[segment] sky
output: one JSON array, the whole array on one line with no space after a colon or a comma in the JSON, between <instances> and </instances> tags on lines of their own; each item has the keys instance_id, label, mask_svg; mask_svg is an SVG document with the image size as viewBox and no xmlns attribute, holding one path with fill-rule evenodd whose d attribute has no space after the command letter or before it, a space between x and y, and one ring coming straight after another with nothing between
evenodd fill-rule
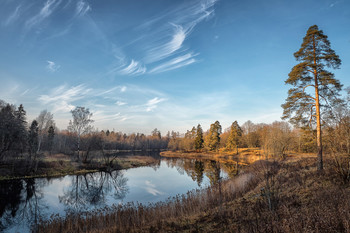
<instances>
[{"instance_id":1,"label":"sky","mask_svg":"<svg viewBox=\"0 0 350 233\"><path fill-rule=\"evenodd\" d=\"M172 130L183 133L200 123L205 131L217 119L225 130L236 119L240 125L249 120L255 123L270 123L280 119L282 112L281 104L285 101L289 87L284 84L293 66L298 64L293 55L299 48L308 28L315 24L327 35L332 47L343 61L340 70L331 70L345 87L350 86L350 1L346 0L180 0L40 0L34 1L20 0L0 0L0 99L15 105L23 104L29 121L35 119L44 108L53 113L56 124L60 129L66 129L69 121L72 117L70 111L77 106L87 107L93 113L94 127L100 130L110 129L127 133L138 132L148 134L156 127L164 134Z\"/></svg>"}]
</instances>

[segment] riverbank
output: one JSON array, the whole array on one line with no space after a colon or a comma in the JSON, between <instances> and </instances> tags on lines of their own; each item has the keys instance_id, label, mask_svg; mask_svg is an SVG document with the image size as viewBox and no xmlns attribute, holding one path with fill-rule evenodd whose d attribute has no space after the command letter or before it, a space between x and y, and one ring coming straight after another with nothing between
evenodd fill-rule
<instances>
[{"instance_id":1,"label":"riverbank","mask_svg":"<svg viewBox=\"0 0 350 233\"><path fill-rule=\"evenodd\" d=\"M222 181L218 184L205 189L191 191L184 195L173 197L166 202L162 202L146 206L139 204L129 204L125 206L116 206L100 211L89 212L82 215L69 215L64 218L55 217L40 224L36 230L40 232L74 232L78 231L89 232L350 232L350 191L349 184L344 184L331 158L325 158L325 170L321 172L316 171L316 158L312 156L291 156L282 161L271 160L267 161L257 161L243 169L238 177Z\"/></svg>"},{"instance_id":2,"label":"riverbank","mask_svg":"<svg viewBox=\"0 0 350 233\"><path fill-rule=\"evenodd\" d=\"M262 150L255 148L239 148L237 153L234 151L221 151L215 152L211 151L195 152L171 151L164 151L159 154L164 157L180 158L203 159L207 159L216 160L225 163L234 163L238 162L241 165L247 165L266 158L263 154Z\"/></svg>"},{"instance_id":3,"label":"riverbank","mask_svg":"<svg viewBox=\"0 0 350 233\"><path fill-rule=\"evenodd\" d=\"M150 156L128 155L123 155L119 156L110 163L106 165L102 158L98 157L92 159L85 163L75 161L71 156L63 154L42 154L35 163L21 158L13 159L0 165L0 180L5 180L29 178L50 177L55 177L69 175L75 175L89 173L99 171L128 169L153 164L157 162L157 160Z\"/></svg>"}]
</instances>

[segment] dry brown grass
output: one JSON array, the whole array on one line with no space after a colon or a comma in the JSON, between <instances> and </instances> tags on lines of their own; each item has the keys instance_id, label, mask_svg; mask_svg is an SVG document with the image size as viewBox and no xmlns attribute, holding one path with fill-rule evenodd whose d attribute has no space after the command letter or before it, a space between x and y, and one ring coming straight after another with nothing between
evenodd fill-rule
<instances>
[{"instance_id":1,"label":"dry brown grass","mask_svg":"<svg viewBox=\"0 0 350 233\"><path fill-rule=\"evenodd\" d=\"M203 159L207 159L214 160L218 161L222 163L229 163L234 164L238 161L239 165L246 165L250 164L254 162L266 158L261 154L263 154L261 150L257 148L239 148L239 152L237 155L236 152L223 150L218 152L207 151L205 152L195 152L167 151L161 152L160 155L165 157L180 158Z\"/></svg>"}]
</instances>

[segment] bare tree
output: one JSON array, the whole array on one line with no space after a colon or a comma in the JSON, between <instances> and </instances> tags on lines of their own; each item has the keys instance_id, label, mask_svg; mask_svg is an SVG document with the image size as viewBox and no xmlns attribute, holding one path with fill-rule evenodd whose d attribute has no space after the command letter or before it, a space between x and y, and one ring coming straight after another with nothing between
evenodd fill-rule
<instances>
[{"instance_id":1,"label":"bare tree","mask_svg":"<svg viewBox=\"0 0 350 233\"><path fill-rule=\"evenodd\" d=\"M265 137L263 137L262 144L263 147L265 152L269 154L274 156L278 156L282 158L285 158L287 150L288 150L292 143L292 132L290 126L287 122L282 122L276 121L271 124L272 125L266 126L266 128Z\"/></svg>"},{"instance_id":2,"label":"bare tree","mask_svg":"<svg viewBox=\"0 0 350 233\"><path fill-rule=\"evenodd\" d=\"M55 125L53 118L53 114L52 114L46 110L43 110L36 119L36 120L38 124L38 144L37 153L39 153L41 149L41 145L45 134L47 134L51 126L54 127Z\"/></svg>"},{"instance_id":3,"label":"bare tree","mask_svg":"<svg viewBox=\"0 0 350 233\"><path fill-rule=\"evenodd\" d=\"M92 115L89 110L88 108L82 107L77 106L74 110L71 111L73 119L73 122L71 119L69 123L68 129L70 132L75 134L77 138L77 141L78 161L80 161L79 153L80 151L80 140L82 135L89 133L92 129L91 123L94 121L91 119Z\"/></svg>"}]
</instances>

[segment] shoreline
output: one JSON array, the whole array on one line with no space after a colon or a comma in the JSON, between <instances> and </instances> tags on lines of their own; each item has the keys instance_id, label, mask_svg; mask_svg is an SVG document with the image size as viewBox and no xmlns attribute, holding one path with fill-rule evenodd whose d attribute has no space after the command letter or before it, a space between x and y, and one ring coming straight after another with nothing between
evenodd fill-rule
<instances>
[{"instance_id":1,"label":"shoreline","mask_svg":"<svg viewBox=\"0 0 350 233\"><path fill-rule=\"evenodd\" d=\"M42 164L38 167L38 171L32 174L29 171L25 174L19 174L19 172L12 174L9 170L13 169L14 165L8 165L10 166L3 165L1 166L2 172L0 175L0 181L4 181L21 179L40 178L49 178L62 177L68 175L79 175L97 172L102 171L111 171L122 170L150 165L156 162L155 159L149 156L141 156L137 155L121 156L116 159L111 167L104 165L100 164L99 161L93 161L89 164L79 163L70 160L67 155L62 154L57 158L47 157L38 161L39 164ZM24 162L24 160L18 160L17 163Z\"/></svg>"},{"instance_id":2,"label":"shoreline","mask_svg":"<svg viewBox=\"0 0 350 233\"><path fill-rule=\"evenodd\" d=\"M246 166L258 160L266 159L266 156L262 155L262 151L257 148L239 148L239 153L231 151L220 151L216 152L208 151L196 152L190 151L192 152L176 151L164 151L160 153L161 156L171 158L179 158L200 159L210 159L220 161L226 163L238 163L242 165Z\"/></svg>"}]
</instances>

